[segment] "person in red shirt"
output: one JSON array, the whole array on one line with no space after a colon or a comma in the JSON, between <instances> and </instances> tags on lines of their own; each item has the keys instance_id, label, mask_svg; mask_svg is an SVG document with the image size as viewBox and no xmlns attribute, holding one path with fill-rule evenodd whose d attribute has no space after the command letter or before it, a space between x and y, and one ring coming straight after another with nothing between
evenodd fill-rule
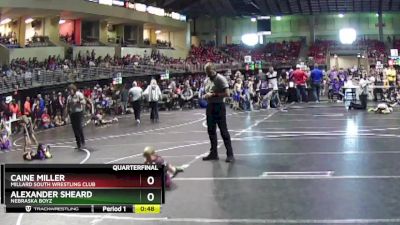
<instances>
[{"instance_id":1,"label":"person in red shirt","mask_svg":"<svg viewBox=\"0 0 400 225\"><path fill-rule=\"evenodd\" d=\"M305 97L305 101L306 103L308 98L306 90L306 84L308 77L306 73L302 70L301 71L300 66L297 66L295 71L293 72L292 77L293 80L296 86L297 94L298 101L301 103L303 99L303 95Z\"/></svg>"},{"instance_id":2,"label":"person in red shirt","mask_svg":"<svg viewBox=\"0 0 400 225\"><path fill-rule=\"evenodd\" d=\"M21 113L19 105L16 102L14 98L9 106L10 111L11 113L16 115L17 117L21 116Z\"/></svg>"},{"instance_id":3,"label":"person in red shirt","mask_svg":"<svg viewBox=\"0 0 400 225\"><path fill-rule=\"evenodd\" d=\"M45 108L44 111L41 116L42 126L44 129L53 128L54 126L53 122L52 124L51 118L47 111L47 108Z\"/></svg>"},{"instance_id":4,"label":"person in red shirt","mask_svg":"<svg viewBox=\"0 0 400 225\"><path fill-rule=\"evenodd\" d=\"M28 116L26 117L31 117L32 110L31 109L30 97L26 97L26 100L24 104L24 115Z\"/></svg>"}]
</instances>

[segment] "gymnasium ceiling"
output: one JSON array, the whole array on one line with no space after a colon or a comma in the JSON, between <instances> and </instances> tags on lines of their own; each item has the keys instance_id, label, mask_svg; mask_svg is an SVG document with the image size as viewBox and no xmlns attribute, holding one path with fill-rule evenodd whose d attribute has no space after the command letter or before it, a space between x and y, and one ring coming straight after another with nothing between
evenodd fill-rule
<instances>
[{"instance_id":1,"label":"gymnasium ceiling","mask_svg":"<svg viewBox=\"0 0 400 225\"><path fill-rule=\"evenodd\" d=\"M201 15L218 16L236 16L277 15L308 14L333 13L360 12L391 12L400 11L400 0L136 0L136 2L140 2L170 10L177 11L190 17L196 17Z\"/></svg>"}]
</instances>

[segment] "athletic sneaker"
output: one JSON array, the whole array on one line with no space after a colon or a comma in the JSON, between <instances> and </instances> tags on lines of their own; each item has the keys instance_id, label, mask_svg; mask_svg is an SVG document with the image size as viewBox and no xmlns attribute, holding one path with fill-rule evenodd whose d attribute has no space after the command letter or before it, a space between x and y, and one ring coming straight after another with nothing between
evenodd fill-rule
<instances>
[{"instance_id":1,"label":"athletic sneaker","mask_svg":"<svg viewBox=\"0 0 400 225\"><path fill-rule=\"evenodd\" d=\"M141 123L141 122L138 118L136 121L138 125Z\"/></svg>"},{"instance_id":2,"label":"athletic sneaker","mask_svg":"<svg viewBox=\"0 0 400 225\"><path fill-rule=\"evenodd\" d=\"M184 172L184 169L180 167L176 167L174 174L171 176L174 177L179 173L182 172Z\"/></svg>"}]
</instances>

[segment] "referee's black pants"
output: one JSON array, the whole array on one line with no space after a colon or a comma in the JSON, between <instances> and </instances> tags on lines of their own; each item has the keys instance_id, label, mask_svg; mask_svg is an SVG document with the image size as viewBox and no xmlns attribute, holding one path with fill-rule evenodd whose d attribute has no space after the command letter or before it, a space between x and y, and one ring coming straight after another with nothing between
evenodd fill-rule
<instances>
[{"instance_id":1,"label":"referee's black pants","mask_svg":"<svg viewBox=\"0 0 400 225\"><path fill-rule=\"evenodd\" d=\"M78 149L79 148L81 148L83 144L84 145L85 145L85 141L83 131L83 112L76 112L70 114L71 123L74 133Z\"/></svg>"},{"instance_id":2,"label":"referee's black pants","mask_svg":"<svg viewBox=\"0 0 400 225\"><path fill-rule=\"evenodd\" d=\"M208 103L206 111L207 120L208 132L211 144L210 155L213 156L218 156L218 142L216 130L218 124L222 138L227 151L227 156L233 156L233 152L230 135L228 131L226 120L226 108L224 103Z\"/></svg>"}]
</instances>

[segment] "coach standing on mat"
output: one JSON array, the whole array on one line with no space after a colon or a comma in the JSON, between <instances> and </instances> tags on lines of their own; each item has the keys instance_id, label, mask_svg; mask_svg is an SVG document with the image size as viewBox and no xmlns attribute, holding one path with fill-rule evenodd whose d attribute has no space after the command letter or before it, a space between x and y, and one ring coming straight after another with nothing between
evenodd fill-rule
<instances>
[{"instance_id":1,"label":"coach standing on mat","mask_svg":"<svg viewBox=\"0 0 400 225\"><path fill-rule=\"evenodd\" d=\"M85 98L83 94L81 92L77 91L77 87L75 85L71 84L68 88L70 93L69 94L67 101L67 108L71 121L72 126L76 140L77 145L77 149L81 149L85 145L85 141L83 131L83 112L85 104Z\"/></svg>"},{"instance_id":2,"label":"coach standing on mat","mask_svg":"<svg viewBox=\"0 0 400 225\"><path fill-rule=\"evenodd\" d=\"M206 111L207 119L208 133L211 144L210 154L202 159L206 161L209 160L218 160L218 143L216 130L216 126L218 125L227 151L227 155L226 162L234 162L234 157L232 148L230 135L228 131L226 120L226 110L224 101L223 101L225 97L229 97L229 86L227 81L225 77L220 74L217 74L212 63L207 63L205 66L205 71L208 77L205 84L205 94L204 98L207 99L208 103Z\"/></svg>"}]
</instances>

